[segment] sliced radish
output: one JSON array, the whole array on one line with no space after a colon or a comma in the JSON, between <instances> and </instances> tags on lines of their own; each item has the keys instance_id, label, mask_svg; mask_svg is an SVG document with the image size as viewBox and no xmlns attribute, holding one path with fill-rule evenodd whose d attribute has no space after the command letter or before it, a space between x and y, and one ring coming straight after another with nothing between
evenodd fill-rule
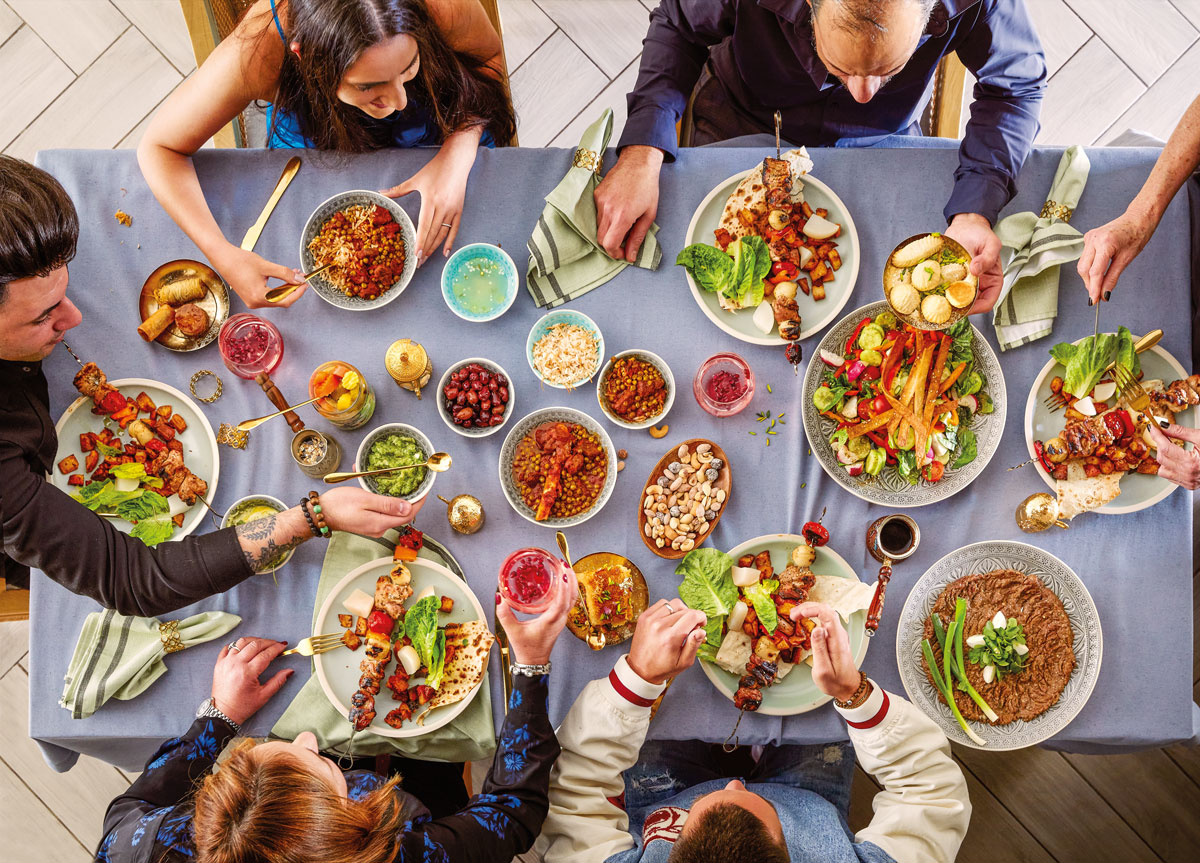
<instances>
[{"instance_id":1,"label":"sliced radish","mask_svg":"<svg viewBox=\"0 0 1200 863\"><path fill-rule=\"evenodd\" d=\"M823 349L819 351L820 359L827 365L833 368L839 368L846 363L842 355Z\"/></svg>"},{"instance_id":2,"label":"sliced radish","mask_svg":"<svg viewBox=\"0 0 1200 863\"><path fill-rule=\"evenodd\" d=\"M1085 397L1077 400L1073 406L1077 411L1085 416L1096 416L1096 410L1094 402L1091 397Z\"/></svg>"},{"instance_id":3,"label":"sliced radish","mask_svg":"<svg viewBox=\"0 0 1200 863\"><path fill-rule=\"evenodd\" d=\"M851 396L845 403L841 411L842 415L848 418L856 418L858 413L858 404L859 400L857 396Z\"/></svg>"},{"instance_id":4,"label":"sliced radish","mask_svg":"<svg viewBox=\"0 0 1200 863\"><path fill-rule=\"evenodd\" d=\"M863 472L864 467L863 463L859 462L847 467L848 474L852 477L860 476Z\"/></svg>"},{"instance_id":5,"label":"sliced radish","mask_svg":"<svg viewBox=\"0 0 1200 863\"><path fill-rule=\"evenodd\" d=\"M1095 401L1107 402L1115 395L1117 387L1115 383L1110 381L1102 381L1096 385L1093 391L1093 397Z\"/></svg>"},{"instance_id":6,"label":"sliced radish","mask_svg":"<svg viewBox=\"0 0 1200 863\"><path fill-rule=\"evenodd\" d=\"M969 395L959 398L959 407L965 407L972 413L978 412L979 404L977 397L973 395Z\"/></svg>"},{"instance_id":7,"label":"sliced radish","mask_svg":"<svg viewBox=\"0 0 1200 863\"><path fill-rule=\"evenodd\" d=\"M850 366L847 372L847 376L850 382L854 382L866 371L866 365L859 360L855 360Z\"/></svg>"},{"instance_id":8,"label":"sliced radish","mask_svg":"<svg viewBox=\"0 0 1200 863\"><path fill-rule=\"evenodd\" d=\"M835 453L836 457L840 464L847 465L852 465L861 461L857 456L848 449L845 445L839 444L836 449Z\"/></svg>"},{"instance_id":9,"label":"sliced radish","mask_svg":"<svg viewBox=\"0 0 1200 863\"><path fill-rule=\"evenodd\" d=\"M824 240L832 237L839 231L839 225L815 214L806 220L803 233L813 239L820 240Z\"/></svg>"},{"instance_id":10,"label":"sliced radish","mask_svg":"<svg viewBox=\"0 0 1200 863\"><path fill-rule=\"evenodd\" d=\"M771 302L763 301L755 310L752 317L753 324L764 334L770 333L775 325L774 314Z\"/></svg>"}]
</instances>

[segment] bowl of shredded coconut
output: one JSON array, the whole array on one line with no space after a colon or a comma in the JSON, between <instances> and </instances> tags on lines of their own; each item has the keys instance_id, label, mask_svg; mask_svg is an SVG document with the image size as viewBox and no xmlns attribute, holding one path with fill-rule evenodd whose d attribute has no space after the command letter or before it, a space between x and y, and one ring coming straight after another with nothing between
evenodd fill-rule
<instances>
[{"instance_id":1,"label":"bowl of shredded coconut","mask_svg":"<svg viewBox=\"0 0 1200 863\"><path fill-rule=\"evenodd\" d=\"M567 310L554 310L542 317L531 330L527 342L527 357L530 367L542 382L553 388L570 390L592 379L602 366L604 354L604 342L600 330L593 320L583 313Z\"/></svg>"}]
</instances>

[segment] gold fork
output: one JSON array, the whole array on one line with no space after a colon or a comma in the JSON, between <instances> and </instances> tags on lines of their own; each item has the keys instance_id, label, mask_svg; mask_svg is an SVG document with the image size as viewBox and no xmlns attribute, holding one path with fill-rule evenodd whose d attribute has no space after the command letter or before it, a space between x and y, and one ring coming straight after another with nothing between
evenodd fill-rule
<instances>
[{"instance_id":1,"label":"gold fork","mask_svg":"<svg viewBox=\"0 0 1200 863\"><path fill-rule=\"evenodd\" d=\"M341 632L332 634L316 635L302 639L295 647L283 652L283 656L298 654L306 657L330 651L344 645Z\"/></svg>"},{"instance_id":2,"label":"gold fork","mask_svg":"<svg viewBox=\"0 0 1200 863\"><path fill-rule=\"evenodd\" d=\"M1113 368L1113 375L1118 385L1118 392L1120 397L1125 400L1134 411L1142 413L1150 422L1159 423L1160 427L1165 427L1161 421L1150 413L1150 396L1124 365L1118 364Z\"/></svg>"}]
</instances>

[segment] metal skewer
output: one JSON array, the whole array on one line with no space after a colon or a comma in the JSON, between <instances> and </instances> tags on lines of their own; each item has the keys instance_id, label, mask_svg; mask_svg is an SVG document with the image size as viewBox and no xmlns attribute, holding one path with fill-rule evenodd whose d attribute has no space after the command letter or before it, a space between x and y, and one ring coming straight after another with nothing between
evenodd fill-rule
<instances>
[{"instance_id":1,"label":"metal skewer","mask_svg":"<svg viewBox=\"0 0 1200 863\"><path fill-rule=\"evenodd\" d=\"M79 364L81 368L84 366L84 362L79 358L71 348L65 340L61 342L63 346L67 351L75 360Z\"/></svg>"},{"instance_id":2,"label":"metal skewer","mask_svg":"<svg viewBox=\"0 0 1200 863\"><path fill-rule=\"evenodd\" d=\"M774 113L774 117L775 139L777 155L778 160L781 156L781 126L782 120L780 111L776 110Z\"/></svg>"}]
</instances>

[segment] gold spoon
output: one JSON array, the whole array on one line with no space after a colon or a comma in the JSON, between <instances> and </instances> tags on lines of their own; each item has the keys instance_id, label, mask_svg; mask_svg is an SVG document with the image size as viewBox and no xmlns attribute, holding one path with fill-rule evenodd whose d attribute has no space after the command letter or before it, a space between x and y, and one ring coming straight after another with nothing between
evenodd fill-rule
<instances>
[{"instance_id":1,"label":"gold spoon","mask_svg":"<svg viewBox=\"0 0 1200 863\"><path fill-rule=\"evenodd\" d=\"M1016 521L1019 528L1023 531L1029 533L1041 532L1055 525L1061 528L1068 529L1068 524L1059 518L1059 510L1056 498L1048 493L1040 492L1029 496L1019 504L1016 510Z\"/></svg>"},{"instance_id":2,"label":"gold spoon","mask_svg":"<svg viewBox=\"0 0 1200 863\"><path fill-rule=\"evenodd\" d=\"M237 430L247 432L252 429L273 418L284 414L297 408L308 405L327 396L317 396L304 402L286 407L282 410L275 412L259 418L243 421L236 426Z\"/></svg>"},{"instance_id":3,"label":"gold spoon","mask_svg":"<svg viewBox=\"0 0 1200 863\"><path fill-rule=\"evenodd\" d=\"M299 284L287 284L275 287L267 291L265 295L267 302L272 303L278 303L285 299L305 284L313 277L325 271L334 264L330 262L303 276L304 281Z\"/></svg>"},{"instance_id":4,"label":"gold spoon","mask_svg":"<svg viewBox=\"0 0 1200 863\"><path fill-rule=\"evenodd\" d=\"M582 587L577 580L577 587L581 606L588 620L589 630L585 641L592 650L601 650L606 644L606 637L603 631L591 620L591 616ZM559 548L569 568L572 564L567 540L565 535L560 529L556 534L556 540Z\"/></svg>"},{"instance_id":5,"label":"gold spoon","mask_svg":"<svg viewBox=\"0 0 1200 863\"><path fill-rule=\"evenodd\" d=\"M437 473L443 472L451 468L452 457L446 452L434 452L425 463L391 467L367 471L337 472L327 474L322 478L326 484L333 484L359 477L369 477L402 470L425 467Z\"/></svg>"}]
</instances>

